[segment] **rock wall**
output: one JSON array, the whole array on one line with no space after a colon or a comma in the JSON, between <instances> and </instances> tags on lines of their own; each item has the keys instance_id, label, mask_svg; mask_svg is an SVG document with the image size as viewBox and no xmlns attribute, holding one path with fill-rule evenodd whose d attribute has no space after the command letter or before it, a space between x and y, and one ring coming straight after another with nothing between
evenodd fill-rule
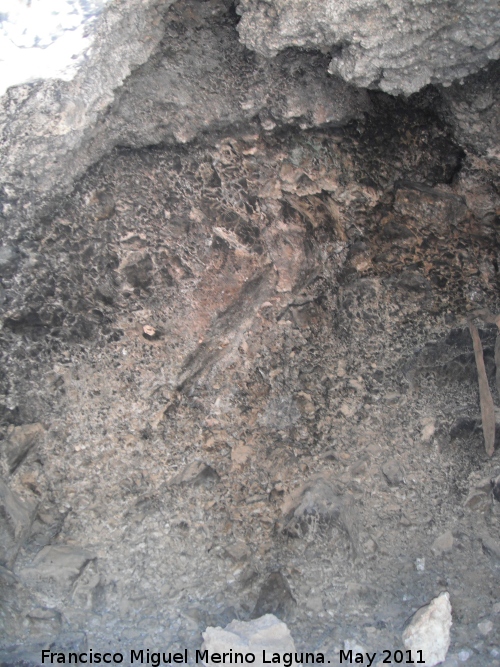
<instances>
[{"instance_id":1,"label":"rock wall","mask_svg":"<svg viewBox=\"0 0 500 667\"><path fill-rule=\"evenodd\" d=\"M439 657L449 648L448 664L500 665L498 581L500 506L498 453L487 457L482 436L475 359L466 317L478 314L487 378L499 403L495 316L499 311L498 62L448 87L430 86L409 97L359 89L327 71L332 56L311 43L289 47L270 58L245 47L237 36L248 24L252 3L240 3L241 24L231 1L219 0L135 4L125 0L109 5L98 29L99 55L70 82L41 82L10 89L3 99L2 240L0 250L0 664L4 667L39 667L42 648L60 652L143 649L171 651L200 648L204 629L273 614L288 621L298 651L322 651L335 667L341 648L363 654L404 648L432 598L447 599ZM302 5L312 20L323 6ZM413 616L414 625L403 635L403 620Z\"/></svg>"},{"instance_id":2,"label":"rock wall","mask_svg":"<svg viewBox=\"0 0 500 667\"><path fill-rule=\"evenodd\" d=\"M72 81L49 80L10 88L0 101L1 156L0 161L0 203L5 229L28 225L69 191L87 168L116 146L138 147L164 143L185 143L228 127L241 128L256 120L266 130L290 124L300 127L342 126L371 109L367 91L349 85L379 87L390 92L412 92L431 82L447 84L482 67L497 54L498 17L495 6L471 5L455 8L453 30L448 24L447 12L441 5L401 6L352 5L320 3L255 4L249 1L237 5L240 21L230 0L178 3L169 0L141 2L124 0L108 4L99 20L94 21L93 49ZM495 158L495 137L486 148L488 132L476 120L496 128L495 82L483 89L485 74L478 84L455 85L445 94L448 121L472 149ZM473 90L482 89L477 100Z\"/></svg>"},{"instance_id":3,"label":"rock wall","mask_svg":"<svg viewBox=\"0 0 500 667\"><path fill-rule=\"evenodd\" d=\"M76 651L75 647L165 650L200 648L204 629L272 613L287 621L299 650L322 650L334 666L345 642L372 652L401 647L402 621L448 586L454 615L450 654L473 649L479 664L491 665L498 629L496 581L498 506L489 481L497 475L497 458L486 459L482 442L473 349L465 319L466 310L485 306L498 313L498 194L492 174L469 162L436 115L422 105L373 94L371 115L342 129L265 131L258 122L236 137L230 128L197 144L115 149L90 170L56 213L36 222L2 253L0 416L0 527L3 549L0 555L0 660L5 666L40 665L41 647ZM495 326L481 329L489 380L494 378ZM491 628L482 645L476 637L478 617Z\"/></svg>"},{"instance_id":4,"label":"rock wall","mask_svg":"<svg viewBox=\"0 0 500 667\"><path fill-rule=\"evenodd\" d=\"M137 147L163 143L185 143L207 132L244 124L256 118L269 130L280 124L295 124L303 128L328 124L342 125L369 109L369 101L365 93L326 73L327 60L318 53L288 53L271 62L260 60L239 43L235 27L237 20L229 0L219 2L180 2L167 12L170 2L111 3L100 22L91 58L72 82L51 81L11 88L3 98L1 115L2 149L0 187L3 216L7 219L14 217L17 225L43 210L43 205L68 192L77 178L91 165L117 145Z\"/></svg>"}]
</instances>

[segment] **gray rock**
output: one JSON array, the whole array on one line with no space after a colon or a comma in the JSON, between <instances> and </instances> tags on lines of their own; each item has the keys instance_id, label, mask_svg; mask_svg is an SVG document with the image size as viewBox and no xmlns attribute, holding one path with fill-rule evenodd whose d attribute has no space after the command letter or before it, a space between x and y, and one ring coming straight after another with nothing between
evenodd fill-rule
<instances>
[{"instance_id":1,"label":"gray rock","mask_svg":"<svg viewBox=\"0 0 500 667\"><path fill-rule=\"evenodd\" d=\"M388 460L382 467L382 471L386 479L390 486L399 486L404 484L404 472L398 462L393 460Z\"/></svg>"},{"instance_id":2,"label":"gray rock","mask_svg":"<svg viewBox=\"0 0 500 667\"><path fill-rule=\"evenodd\" d=\"M16 248L10 245L4 245L0 247L0 277L4 278L8 278L13 274L18 263L20 259L20 256Z\"/></svg>"},{"instance_id":3,"label":"gray rock","mask_svg":"<svg viewBox=\"0 0 500 667\"><path fill-rule=\"evenodd\" d=\"M500 561L500 540L496 539L492 537L484 530L480 534L480 539L485 553L495 560Z\"/></svg>"},{"instance_id":4,"label":"gray rock","mask_svg":"<svg viewBox=\"0 0 500 667\"><path fill-rule=\"evenodd\" d=\"M349 495L343 495L338 492L333 482L326 477L321 476L311 480L305 484L296 492L285 500L283 510L285 517L283 528L285 533L295 536L302 536L310 534L317 530L321 531L330 526L336 525L346 532L349 538L354 557L360 555L359 528L353 498Z\"/></svg>"},{"instance_id":5,"label":"gray rock","mask_svg":"<svg viewBox=\"0 0 500 667\"><path fill-rule=\"evenodd\" d=\"M434 541L432 545L432 550L435 555L441 555L449 552L453 549L454 539L451 530L447 530L442 534L437 537Z\"/></svg>"},{"instance_id":6,"label":"gray rock","mask_svg":"<svg viewBox=\"0 0 500 667\"><path fill-rule=\"evenodd\" d=\"M459 1L453 5L453 20L450 20L449 5L443 0L416 4L406 0L399 2L392 0L382 6L375 0L366 0L361 3L331 0L269 0L264 3L259 0L242 0L237 7L242 18L238 28L242 42L268 58L291 46L334 52L329 67L330 73L342 76L345 80L364 87L376 87L393 94L409 94L419 90L429 83L442 83L446 85L478 70L500 56L500 8L493 3Z\"/></svg>"},{"instance_id":7,"label":"gray rock","mask_svg":"<svg viewBox=\"0 0 500 667\"><path fill-rule=\"evenodd\" d=\"M486 619L477 624L477 626L479 633L483 636L487 636L493 629L493 623L490 619Z\"/></svg>"},{"instance_id":8,"label":"gray rock","mask_svg":"<svg viewBox=\"0 0 500 667\"><path fill-rule=\"evenodd\" d=\"M366 94L347 85L339 78L326 75L327 59L319 54L291 53L280 56L273 62L252 58L238 40L235 24L228 16L229 3L224 0L214 5L189 1L172 7L163 46L150 61L138 70L117 94L111 115L101 131L103 141L109 141L109 137L116 137L115 142L136 147L162 142L185 143L210 129L218 130L257 119L265 130L270 130L280 124L299 124L302 128L326 124L342 125L354 117L359 117L370 105Z\"/></svg>"},{"instance_id":9,"label":"gray rock","mask_svg":"<svg viewBox=\"0 0 500 667\"><path fill-rule=\"evenodd\" d=\"M315 613L319 613L324 611L324 607L322 597L321 595L312 595L307 598L305 605L307 609Z\"/></svg>"},{"instance_id":10,"label":"gray rock","mask_svg":"<svg viewBox=\"0 0 500 667\"><path fill-rule=\"evenodd\" d=\"M237 542L224 548L224 552L230 559L236 563L246 561L251 556L251 552L249 548L246 543L242 542Z\"/></svg>"},{"instance_id":11,"label":"gray rock","mask_svg":"<svg viewBox=\"0 0 500 667\"><path fill-rule=\"evenodd\" d=\"M25 201L47 201L69 188L74 179L109 148L109 143L93 145L95 126L106 112L114 98L114 92L137 66L145 62L164 34L159 4L163 10L172 0L165 0L161 3L156 0L125 0L125 2L110 2L97 20L86 26L92 34L92 47L71 81L51 79L9 88L0 99L0 130L3 140L0 162L3 214L8 217L16 209L18 196ZM32 209L26 208L23 215L29 219Z\"/></svg>"},{"instance_id":12,"label":"gray rock","mask_svg":"<svg viewBox=\"0 0 500 667\"><path fill-rule=\"evenodd\" d=\"M456 82L448 88L444 88L442 92L445 107L441 110L445 119L453 128L456 137L464 147L482 156L496 160L500 160L500 63L494 62L486 69L468 77L463 81Z\"/></svg>"},{"instance_id":13,"label":"gray rock","mask_svg":"<svg viewBox=\"0 0 500 667\"><path fill-rule=\"evenodd\" d=\"M9 470L12 475L26 458L30 452L42 442L45 432L42 424L38 423L20 425L14 428L7 441L5 447L5 453Z\"/></svg>"},{"instance_id":14,"label":"gray rock","mask_svg":"<svg viewBox=\"0 0 500 667\"><path fill-rule=\"evenodd\" d=\"M27 619L29 623L30 634L45 637L49 637L57 635L60 631L62 626L62 614L55 609L52 609L39 607L30 611L27 615Z\"/></svg>"},{"instance_id":15,"label":"gray rock","mask_svg":"<svg viewBox=\"0 0 500 667\"><path fill-rule=\"evenodd\" d=\"M0 564L8 567L12 567L20 547L28 536L33 518L33 509L27 506L16 492L11 490L1 478L0 480Z\"/></svg>"}]
</instances>

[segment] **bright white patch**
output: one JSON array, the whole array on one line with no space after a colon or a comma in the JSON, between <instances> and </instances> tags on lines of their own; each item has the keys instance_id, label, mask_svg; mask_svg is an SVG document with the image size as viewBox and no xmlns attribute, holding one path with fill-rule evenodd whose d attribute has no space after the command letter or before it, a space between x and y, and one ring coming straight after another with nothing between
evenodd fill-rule
<instances>
[{"instance_id":1,"label":"bright white patch","mask_svg":"<svg viewBox=\"0 0 500 667\"><path fill-rule=\"evenodd\" d=\"M0 4L0 96L11 86L47 78L71 79L86 56L93 40L92 35L91 24L101 12L107 0L2 0Z\"/></svg>"}]
</instances>

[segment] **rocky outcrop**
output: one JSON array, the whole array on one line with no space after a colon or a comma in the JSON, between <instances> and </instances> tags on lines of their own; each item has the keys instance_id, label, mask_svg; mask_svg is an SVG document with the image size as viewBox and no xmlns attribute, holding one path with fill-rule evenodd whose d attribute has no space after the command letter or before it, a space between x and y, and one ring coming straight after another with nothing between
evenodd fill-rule
<instances>
[{"instance_id":1,"label":"rocky outcrop","mask_svg":"<svg viewBox=\"0 0 500 667\"><path fill-rule=\"evenodd\" d=\"M446 89L434 85L408 98L359 89L327 72L333 54L294 46L267 59L239 42L234 2L218 0L134 4L134 0L111 0L99 30L111 40L90 73L87 63L74 81L29 84L10 90L4 101L2 200L5 228L0 249L0 665L38 665L42 648L57 652L103 650L144 651L198 650L205 628L205 650L295 650L287 629L268 613L286 620L300 651L313 651L335 665L344 652L355 659L400 645L402 620L415 614L404 639L407 651L429 650L428 662L447 654L451 603L455 612L449 664L474 656L477 664L495 664L497 601L493 567L500 554L495 532L500 494L498 456L484 460L474 355L466 318L474 313L498 313L499 267L496 64ZM480 329L487 377L495 381L495 324ZM451 593L437 598L447 579Z\"/></svg>"},{"instance_id":2,"label":"rocky outcrop","mask_svg":"<svg viewBox=\"0 0 500 667\"><path fill-rule=\"evenodd\" d=\"M101 150L89 148L97 120L105 114L114 97L114 92L136 67L147 60L163 35L161 9L168 7L172 0L146 0L124 0L109 4L94 25L95 34L91 50L75 77L70 81L51 79L9 88L0 100L0 173L0 212L6 219L15 213L21 218L31 218L33 207L62 193L94 161L110 146L103 146Z\"/></svg>"},{"instance_id":3,"label":"rocky outcrop","mask_svg":"<svg viewBox=\"0 0 500 667\"><path fill-rule=\"evenodd\" d=\"M327 74L327 59L319 54L298 53L286 54L271 62L258 59L239 42L236 30L237 19L228 0L206 3L193 2L179 3L166 12L172 0L142 4L129 0L128 4L111 3L99 21L92 55L71 83L53 80L11 88L1 101L2 158L0 164L0 199L4 218L28 219L41 210L44 204L69 191L75 180L91 165L116 146L142 147L162 143L185 143L207 132L242 126L257 118L267 131L279 124L297 124L304 128L328 124L343 125L370 107L366 94Z\"/></svg>"},{"instance_id":4,"label":"rocky outcrop","mask_svg":"<svg viewBox=\"0 0 500 667\"><path fill-rule=\"evenodd\" d=\"M323 126L341 126L371 109L367 91L352 86L379 88L390 93L410 93L432 82L448 84L477 70L499 55L498 32L499 14L494 7L460 4L455 11L453 28L439 2L414 8L393 3L382 10L376 3L367 1L360 11L351 4L280 2L260 4L245 0L238 5L239 19L230 0L175 3L170 0L109 2L92 25L92 47L71 81L53 79L11 87L0 100L0 210L8 229L17 230L50 209L61 195L67 194L85 170L116 146L137 148L159 144L183 144L230 127L240 132L254 123L268 132L281 125L295 125L302 129ZM457 84L445 92L448 121L465 142L480 153L495 157L497 105L495 94L490 89L493 70L463 89ZM488 77L486 89L481 78Z\"/></svg>"},{"instance_id":5,"label":"rocky outcrop","mask_svg":"<svg viewBox=\"0 0 500 667\"><path fill-rule=\"evenodd\" d=\"M292 45L308 49L321 49L331 54L329 71L358 86L378 88L392 94L409 94L419 90L429 83L441 83L447 85L479 69L500 56L500 9L493 3L459 1L451 6L444 0L414 3L407 0L391 0L382 5L375 0L363 0L356 2L329 0L242 0L237 7L242 19L239 25L240 38L248 47L269 58Z\"/></svg>"}]
</instances>

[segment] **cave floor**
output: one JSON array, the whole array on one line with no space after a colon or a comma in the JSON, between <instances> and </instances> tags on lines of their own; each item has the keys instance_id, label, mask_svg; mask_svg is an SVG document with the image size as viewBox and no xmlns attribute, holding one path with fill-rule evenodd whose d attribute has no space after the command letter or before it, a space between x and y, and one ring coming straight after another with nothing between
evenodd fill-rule
<instances>
[{"instance_id":1,"label":"cave floor","mask_svg":"<svg viewBox=\"0 0 500 667\"><path fill-rule=\"evenodd\" d=\"M366 121L341 129L264 133L254 127L179 148L117 149L89 171L60 209L18 240L19 263L4 282L4 324L2 332L2 469L10 488L22 498L30 518L20 520L24 538L11 572L2 571L3 664L23 653L27 665L41 646L84 646L122 650L199 648L204 628L273 612L286 621L299 649L324 652L334 665L346 641L369 652L400 649L403 625L415 610L446 589L450 594L454 619L448 664L500 665L500 511L489 482L500 474L498 455L486 456L482 434L476 369L467 320L469 312L481 308L500 313L498 260L499 214L498 171L488 162L466 157L424 106L380 101ZM497 326L479 322L487 371L496 404L494 351ZM31 444L26 447L26 424L36 424Z\"/></svg>"}]
</instances>

